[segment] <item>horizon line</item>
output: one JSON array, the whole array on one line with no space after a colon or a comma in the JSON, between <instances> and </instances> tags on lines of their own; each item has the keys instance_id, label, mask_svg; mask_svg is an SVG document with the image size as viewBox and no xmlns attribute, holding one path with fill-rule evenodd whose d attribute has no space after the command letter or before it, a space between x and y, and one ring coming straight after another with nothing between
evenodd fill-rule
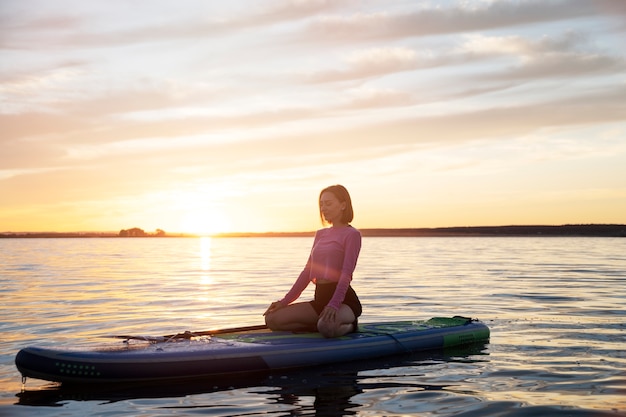
<instances>
[{"instance_id":1,"label":"horizon line","mask_svg":"<svg viewBox=\"0 0 626 417\"><path fill-rule=\"evenodd\" d=\"M363 235L375 236L387 233L393 235L409 235L418 233L422 235L429 232L440 234L451 233L459 233L466 234L471 232L492 231L496 230L513 232L512 228L520 231L524 229L543 228L549 229L582 228L587 229L596 228L602 228L604 232L617 228L621 228L620 235L626 234L626 224L612 223L569 223L565 224L547 224L517 225L513 224L492 226L456 226L434 227L409 227L391 228L387 227L369 228L359 228ZM206 234L186 232L166 232L161 229L155 229L164 233L157 236L157 233L145 232L141 229L144 234L140 236L120 236L120 231L74 231L68 232L46 231L24 231L20 232L8 231L0 232L0 236L8 237L15 236L44 235L73 236L118 237L222 237L287 236L313 236L316 230L302 231L275 231L253 232L219 232Z\"/></svg>"}]
</instances>

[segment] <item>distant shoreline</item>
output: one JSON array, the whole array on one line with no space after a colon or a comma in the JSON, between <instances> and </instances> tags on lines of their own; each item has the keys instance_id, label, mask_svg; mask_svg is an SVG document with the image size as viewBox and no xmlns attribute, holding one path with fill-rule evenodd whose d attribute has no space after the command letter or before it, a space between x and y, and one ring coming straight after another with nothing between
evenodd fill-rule
<instances>
[{"instance_id":1,"label":"distant shoreline","mask_svg":"<svg viewBox=\"0 0 626 417\"><path fill-rule=\"evenodd\" d=\"M541 237L559 236L602 237L626 237L626 224L584 224L574 225L558 225L554 226L546 225L477 226L461 227L417 228L381 228L359 229L364 237L482 237L528 236ZM120 236L119 233L108 232L5 232L0 234L0 238L138 238L134 237ZM314 235L315 231L305 232L253 232L223 233L210 236L215 238L254 237L310 237ZM191 237L196 238L200 235L176 233L168 234L143 236L141 237L146 238Z\"/></svg>"}]
</instances>

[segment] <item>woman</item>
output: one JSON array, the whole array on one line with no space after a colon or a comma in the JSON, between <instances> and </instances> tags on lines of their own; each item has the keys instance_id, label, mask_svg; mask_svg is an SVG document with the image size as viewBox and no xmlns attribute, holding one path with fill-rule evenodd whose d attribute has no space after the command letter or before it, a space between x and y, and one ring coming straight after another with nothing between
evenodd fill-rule
<instances>
[{"instance_id":1,"label":"woman","mask_svg":"<svg viewBox=\"0 0 626 417\"><path fill-rule=\"evenodd\" d=\"M362 307L358 297L350 285L361 247L361 233L350 225L353 218L353 209L348 191L342 185L333 185L322 190L319 197L320 216L323 224L328 223L331 227L321 229L316 232L311 252L305 267L288 293L280 300L272 303L264 314L267 326L273 330L296 331L306 331L315 329L328 338L341 336L353 331L357 331L357 318L361 315ZM311 281L316 284L314 300L309 302L292 303L298 298Z\"/></svg>"}]
</instances>

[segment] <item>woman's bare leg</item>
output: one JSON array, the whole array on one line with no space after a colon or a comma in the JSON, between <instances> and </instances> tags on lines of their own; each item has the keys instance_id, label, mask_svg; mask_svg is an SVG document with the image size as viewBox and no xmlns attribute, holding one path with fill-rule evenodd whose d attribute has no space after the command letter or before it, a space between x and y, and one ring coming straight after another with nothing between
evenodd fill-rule
<instances>
[{"instance_id":1,"label":"woman's bare leg","mask_svg":"<svg viewBox=\"0 0 626 417\"><path fill-rule=\"evenodd\" d=\"M329 338L342 336L355 330L353 324L356 318L351 308L345 304L342 304L339 310L336 314L336 320L333 322L325 321L320 319L317 323L318 331L325 337Z\"/></svg>"},{"instance_id":2,"label":"woman's bare leg","mask_svg":"<svg viewBox=\"0 0 626 417\"><path fill-rule=\"evenodd\" d=\"M272 312L265 316L265 321L270 330L283 331L315 330L319 316L309 302L302 302L289 305Z\"/></svg>"}]
</instances>

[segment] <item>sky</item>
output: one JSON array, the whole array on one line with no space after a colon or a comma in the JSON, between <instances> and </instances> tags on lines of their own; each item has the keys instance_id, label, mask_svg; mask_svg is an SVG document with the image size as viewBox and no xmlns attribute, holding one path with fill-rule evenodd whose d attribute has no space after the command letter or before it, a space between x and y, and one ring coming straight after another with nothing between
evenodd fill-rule
<instances>
[{"instance_id":1,"label":"sky","mask_svg":"<svg viewBox=\"0 0 626 417\"><path fill-rule=\"evenodd\" d=\"M345 185L353 198L355 228L419 228L423 227L626 223L626 0L416 1L296 0L164 1L0 0L0 232L58 231L117 231L134 227L185 233L311 231L321 227L317 204L320 190L333 183Z\"/></svg>"}]
</instances>

